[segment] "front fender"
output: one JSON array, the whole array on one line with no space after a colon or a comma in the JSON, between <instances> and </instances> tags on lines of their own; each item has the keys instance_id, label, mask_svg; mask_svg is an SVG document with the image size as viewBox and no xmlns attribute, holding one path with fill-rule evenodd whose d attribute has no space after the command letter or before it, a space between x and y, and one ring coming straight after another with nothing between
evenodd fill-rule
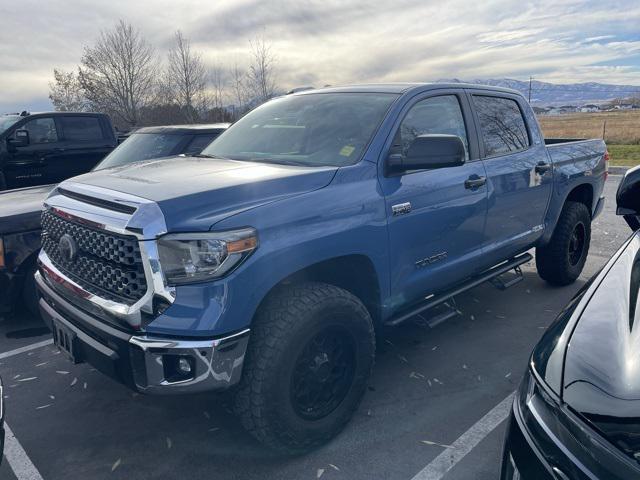
<instances>
[{"instance_id":1,"label":"front fender","mask_svg":"<svg viewBox=\"0 0 640 480\"><path fill-rule=\"evenodd\" d=\"M227 334L249 327L257 309L267 294L284 279L305 268L326 260L348 255L361 255L367 257L373 265L380 285L380 304L388 291L388 274L387 237L385 208L375 175L375 164L363 163L342 169L330 186L304 195L282 200L236 215L216 224L214 228L222 230L251 226L257 229L259 237L259 247L240 267L227 277L214 282L178 287L176 291L176 300L166 311L147 326L147 330L152 333L192 336L214 336Z\"/></svg>"}]
</instances>

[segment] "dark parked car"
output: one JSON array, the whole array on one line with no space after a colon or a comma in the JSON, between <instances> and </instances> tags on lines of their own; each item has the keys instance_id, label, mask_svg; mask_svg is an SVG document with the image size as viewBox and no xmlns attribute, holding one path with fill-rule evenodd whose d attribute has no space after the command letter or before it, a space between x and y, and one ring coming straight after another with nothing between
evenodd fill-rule
<instances>
[{"instance_id":1,"label":"dark parked car","mask_svg":"<svg viewBox=\"0 0 640 480\"><path fill-rule=\"evenodd\" d=\"M66 179L89 171L117 145L115 134L109 117L105 114L93 113L54 112L31 114L23 112L19 114L0 116L0 190L56 183Z\"/></svg>"},{"instance_id":2,"label":"dark parked car","mask_svg":"<svg viewBox=\"0 0 640 480\"><path fill-rule=\"evenodd\" d=\"M619 187L617 195L617 214L622 215L635 232L595 277L591 279L560 314L535 348L523 382L515 399L506 437L502 469L502 480L640 479L640 311L637 307L640 277L640 166L627 172Z\"/></svg>"},{"instance_id":3,"label":"dark parked car","mask_svg":"<svg viewBox=\"0 0 640 480\"><path fill-rule=\"evenodd\" d=\"M35 313L38 311L37 300L33 278L36 266L36 259L40 246L41 227L40 223L42 203L54 185L48 185L21 189L0 193L0 312L11 310L17 302L22 302ZM228 123L204 125L148 127L137 130L107 156L95 169L100 169L125 165L137 161L181 154L197 154L230 125Z\"/></svg>"},{"instance_id":4,"label":"dark parked car","mask_svg":"<svg viewBox=\"0 0 640 480\"><path fill-rule=\"evenodd\" d=\"M5 436L4 423L4 415L5 411L4 410L5 407L4 402L4 395L2 379L0 377L0 465L2 462L4 447Z\"/></svg>"}]
</instances>

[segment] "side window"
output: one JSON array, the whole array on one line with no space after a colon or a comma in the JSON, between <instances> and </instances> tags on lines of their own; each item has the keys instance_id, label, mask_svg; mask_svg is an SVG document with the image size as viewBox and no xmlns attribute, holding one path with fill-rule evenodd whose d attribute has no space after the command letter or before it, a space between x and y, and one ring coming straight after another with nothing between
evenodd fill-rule
<instances>
[{"instance_id":1,"label":"side window","mask_svg":"<svg viewBox=\"0 0 640 480\"><path fill-rule=\"evenodd\" d=\"M207 134L195 135L189 143L185 149L184 153L188 155L193 155L201 153L203 149L211 143L219 134Z\"/></svg>"},{"instance_id":2,"label":"side window","mask_svg":"<svg viewBox=\"0 0 640 480\"><path fill-rule=\"evenodd\" d=\"M38 118L29 121L20 128L29 131L29 140L30 144L43 144L57 142L58 140L58 135L56 129L54 118Z\"/></svg>"},{"instance_id":3,"label":"side window","mask_svg":"<svg viewBox=\"0 0 640 480\"><path fill-rule=\"evenodd\" d=\"M455 95L444 95L423 100L415 104L409 111L402 122L394 140L393 150L397 153L405 154L413 140L419 135L430 134L446 134L460 136L465 146L465 158L469 159L468 137L461 108L458 99Z\"/></svg>"},{"instance_id":4,"label":"side window","mask_svg":"<svg viewBox=\"0 0 640 480\"><path fill-rule=\"evenodd\" d=\"M65 140L76 141L97 141L103 139L103 132L98 118L89 116L62 116L60 119L64 133Z\"/></svg>"},{"instance_id":5,"label":"side window","mask_svg":"<svg viewBox=\"0 0 640 480\"><path fill-rule=\"evenodd\" d=\"M478 116L483 138L485 153L487 157L520 151L526 149L530 144L525 122L520 109L516 101L511 99L495 97L474 95L473 100Z\"/></svg>"}]
</instances>

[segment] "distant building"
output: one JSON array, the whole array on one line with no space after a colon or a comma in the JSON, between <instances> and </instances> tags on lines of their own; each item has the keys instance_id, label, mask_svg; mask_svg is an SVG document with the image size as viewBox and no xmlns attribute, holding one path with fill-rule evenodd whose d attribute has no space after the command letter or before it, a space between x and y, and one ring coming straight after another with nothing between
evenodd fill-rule
<instances>
[{"instance_id":1,"label":"distant building","mask_svg":"<svg viewBox=\"0 0 640 480\"><path fill-rule=\"evenodd\" d=\"M580 108L580 112L585 112L583 113L592 112L598 112L601 110L599 106L597 105L592 104L588 104L581 107Z\"/></svg>"}]
</instances>

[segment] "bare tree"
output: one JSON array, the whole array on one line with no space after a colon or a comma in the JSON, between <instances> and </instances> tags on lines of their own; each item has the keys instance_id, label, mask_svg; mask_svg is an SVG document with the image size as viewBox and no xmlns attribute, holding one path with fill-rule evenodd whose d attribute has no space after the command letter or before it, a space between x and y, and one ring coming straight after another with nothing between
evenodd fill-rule
<instances>
[{"instance_id":1,"label":"bare tree","mask_svg":"<svg viewBox=\"0 0 640 480\"><path fill-rule=\"evenodd\" d=\"M154 50L137 29L121 20L113 30L102 32L94 46L85 48L81 61L82 65L79 69L79 80L87 98L102 110L131 126L137 125L140 121L140 111L153 100L157 71Z\"/></svg>"},{"instance_id":2,"label":"bare tree","mask_svg":"<svg viewBox=\"0 0 640 480\"><path fill-rule=\"evenodd\" d=\"M73 71L66 72L65 70L53 69L54 80L48 84L50 89L49 97L56 111L87 111L91 108L90 103L85 96L77 76Z\"/></svg>"},{"instance_id":3,"label":"bare tree","mask_svg":"<svg viewBox=\"0 0 640 480\"><path fill-rule=\"evenodd\" d=\"M251 53L251 62L247 76L247 86L251 97L261 103L273 97L276 89L274 73L275 61L275 57L271 51L271 46L267 43L263 37L258 37L250 41Z\"/></svg>"},{"instance_id":4,"label":"bare tree","mask_svg":"<svg viewBox=\"0 0 640 480\"><path fill-rule=\"evenodd\" d=\"M232 71L232 90L234 105L233 117L237 120L244 112L246 108L248 94L246 86L247 72L243 70L241 70L236 62Z\"/></svg>"},{"instance_id":5,"label":"bare tree","mask_svg":"<svg viewBox=\"0 0 640 480\"><path fill-rule=\"evenodd\" d=\"M222 108L225 102L226 96L226 85L224 68L220 64L216 63L210 68L209 75L211 90L211 103L213 108Z\"/></svg>"},{"instance_id":6,"label":"bare tree","mask_svg":"<svg viewBox=\"0 0 640 480\"><path fill-rule=\"evenodd\" d=\"M178 30L175 35L175 46L169 51L166 75L167 84L172 92L173 99L184 111L188 122L193 123L197 121L202 113L209 107L211 100L207 90L207 70L200 53L192 51L190 41Z\"/></svg>"}]
</instances>

